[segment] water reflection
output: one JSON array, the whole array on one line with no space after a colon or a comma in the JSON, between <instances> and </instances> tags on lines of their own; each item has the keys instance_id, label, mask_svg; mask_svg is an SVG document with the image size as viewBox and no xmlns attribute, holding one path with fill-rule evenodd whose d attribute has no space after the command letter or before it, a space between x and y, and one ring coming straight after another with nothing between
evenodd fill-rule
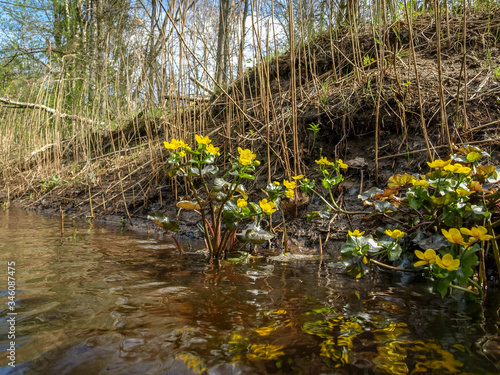
<instances>
[{"instance_id":1,"label":"water reflection","mask_svg":"<svg viewBox=\"0 0 500 375\"><path fill-rule=\"evenodd\" d=\"M60 220L12 209L0 215L0 258L3 264L11 259L16 261L19 320L16 327L17 365L12 374L266 374L338 374L374 373L393 374L433 373L499 373L498 313L500 297L491 289L484 306L468 302L465 298L444 299L431 295L424 284L398 287L383 273L371 279L355 280L346 276L339 265L330 261L306 261L282 263L258 260L245 264L228 264L220 270L211 268L200 253L192 252L179 256L174 245L167 241L96 225L91 229L83 222L67 223L61 236ZM0 324L2 332L6 332L6 305L3 305ZM8 342L4 334L1 338L1 350L5 352ZM10 373L3 356L0 373Z\"/></svg>"}]
</instances>

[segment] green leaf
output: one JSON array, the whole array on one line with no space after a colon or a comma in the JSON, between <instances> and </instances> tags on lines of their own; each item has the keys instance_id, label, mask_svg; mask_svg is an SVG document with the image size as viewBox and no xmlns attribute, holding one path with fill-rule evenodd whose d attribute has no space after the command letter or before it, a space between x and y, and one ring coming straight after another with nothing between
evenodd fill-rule
<instances>
[{"instance_id":1,"label":"green leaf","mask_svg":"<svg viewBox=\"0 0 500 375\"><path fill-rule=\"evenodd\" d=\"M387 201L376 201L372 202L372 204L374 207L374 209L380 212L392 212L397 211L397 207L396 207L391 203Z\"/></svg>"},{"instance_id":2,"label":"green leaf","mask_svg":"<svg viewBox=\"0 0 500 375\"><path fill-rule=\"evenodd\" d=\"M442 235L437 233L430 236L423 232L420 232L418 236L413 240L422 250L432 249L436 251L443 248L447 248L450 244L448 240Z\"/></svg>"},{"instance_id":3,"label":"green leaf","mask_svg":"<svg viewBox=\"0 0 500 375\"><path fill-rule=\"evenodd\" d=\"M232 201L229 201L225 203L223 210L223 219L228 229L235 229L238 225L241 220L241 218L239 215L239 210L237 205Z\"/></svg>"},{"instance_id":4,"label":"green leaf","mask_svg":"<svg viewBox=\"0 0 500 375\"><path fill-rule=\"evenodd\" d=\"M439 279L434 285L434 289L435 291L440 293L441 295L441 297L445 297L448 291L450 283L450 280L447 278L442 278L444 279Z\"/></svg>"},{"instance_id":5,"label":"green leaf","mask_svg":"<svg viewBox=\"0 0 500 375\"><path fill-rule=\"evenodd\" d=\"M239 177L242 178L253 180L255 180L255 177L246 173L240 173L242 172L238 173Z\"/></svg>"},{"instance_id":6,"label":"green leaf","mask_svg":"<svg viewBox=\"0 0 500 375\"><path fill-rule=\"evenodd\" d=\"M248 200L248 195L246 191L246 188L241 184L239 184L236 189L237 192L241 194L243 199Z\"/></svg>"},{"instance_id":7,"label":"green leaf","mask_svg":"<svg viewBox=\"0 0 500 375\"><path fill-rule=\"evenodd\" d=\"M202 169L202 174L206 174L209 173L214 174L218 173L218 167L212 165L208 165Z\"/></svg>"},{"instance_id":8,"label":"green leaf","mask_svg":"<svg viewBox=\"0 0 500 375\"><path fill-rule=\"evenodd\" d=\"M158 212L155 213L147 216L148 219L153 221L159 226L166 231L172 231L176 232L179 230L179 226L175 221L171 221L167 216L162 213Z\"/></svg>"},{"instance_id":9,"label":"green leaf","mask_svg":"<svg viewBox=\"0 0 500 375\"><path fill-rule=\"evenodd\" d=\"M257 226L253 223L251 223L241 232L236 235L238 240L245 243L248 242L258 245L262 244L270 239L274 238L274 235L268 232Z\"/></svg>"},{"instance_id":10,"label":"green leaf","mask_svg":"<svg viewBox=\"0 0 500 375\"><path fill-rule=\"evenodd\" d=\"M197 202L191 201L180 201L175 205L179 208L190 210L197 210L201 208L199 204Z\"/></svg>"},{"instance_id":11,"label":"green leaf","mask_svg":"<svg viewBox=\"0 0 500 375\"><path fill-rule=\"evenodd\" d=\"M222 190L223 188L231 186L230 185L230 183L221 178L215 178L213 186L213 191L218 192Z\"/></svg>"},{"instance_id":12,"label":"green leaf","mask_svg":"<svg viewBox=\"0 0 500 375\"><path fill-rule=\"evenodd\" d=\"M371 205L372 203L370 202L366 202L364 201L366 201L371 198L377 194L383 194L384 192L385 191L376 187L374 187L358 195L358 198L362 200L366 203L367 204Z\"/></svg>"},{"instance_id":13,"label":"green leaf","mask_svg":"<svg viewBox=\"0 0 500 375\"><path fill-rule=\"evenodd\" d=\"M402 249L400 245L398 244L396 244L388 250L388 258L391 262L392 261L398 260L402 252Z\"/></svg>"}]
</instances>

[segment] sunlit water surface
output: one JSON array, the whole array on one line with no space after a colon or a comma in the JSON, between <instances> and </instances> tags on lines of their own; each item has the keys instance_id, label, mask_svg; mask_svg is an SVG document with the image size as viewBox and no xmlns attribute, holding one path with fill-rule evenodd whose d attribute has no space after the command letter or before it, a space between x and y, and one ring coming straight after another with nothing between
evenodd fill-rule
<instances>
[{"instance_id":1,"label":"sunlit water surface","mask_svg":"<svg viewBox=\"0 0 500 375\"><path fill-rule=\"evenodd\" d=\"M216 271L195 251L180 256L170 242L119 228L66 220L64 230L61 234L61 218L42 216L12 208L0 214L0 244L2 304L0 328L1 374L188 374L197 373L220 374L367 374L448 373L499 374L499 292L490 288L485 304L476 304L462 297L442 299L428 291L426 284L407 285L400 279L380 273L376 278L357 281L347 276L341 266L331 260L276 262L257 261L245 264L229 264ZM7 261L16 262L16 368L8 367Z\"/></svg>"}]
</instances>

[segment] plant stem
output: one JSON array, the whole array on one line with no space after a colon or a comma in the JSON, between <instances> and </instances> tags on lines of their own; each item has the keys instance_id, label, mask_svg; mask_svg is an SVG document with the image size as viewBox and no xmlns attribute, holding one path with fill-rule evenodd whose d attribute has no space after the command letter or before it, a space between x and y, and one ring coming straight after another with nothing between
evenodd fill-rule
<instances>
[{"instance_id":1,"label":"plant stem","mask_svg":"<svg viewBox=\"0 0 500 375\"><path fill-rule=\"evenodd\" d=\"M479 295L481 299L484 298L484 293L482 287L473 280L469 278L469 283L477 289L479 293Z\"/></svg>"},{"instance_id":2,"label":"plant stem","mask_svg":"<svg viewBox=\"0 0 500 375\"><path fill-rule=\"evenodd\" d=\"M337 212L340 213L348 215L365 215L369 213L367 212L356 211L352 212L343 210L338 207L334 201L333 200L333 205L329 203L326 199L315 190L313 188L309 188L312 192L318 196L328 207Z\"/></svg>"}]
</instances>

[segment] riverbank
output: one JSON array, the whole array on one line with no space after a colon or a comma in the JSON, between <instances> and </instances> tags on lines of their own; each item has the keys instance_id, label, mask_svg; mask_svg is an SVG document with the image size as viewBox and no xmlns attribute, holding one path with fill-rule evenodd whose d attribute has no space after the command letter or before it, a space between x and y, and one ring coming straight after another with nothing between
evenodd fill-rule
<instances>
[{"instance_id":1,"label":"riverbank","mask_svg":"<svg viewBox=\"0 0 500 375\"><path fill-rule=\"evenodd\" d=\"M500 11L493 7L491 12L475 9L467 13L469 25L465 40L461 34L462 18L454 15L441 30L444 34L438 55L435 25L432 17L425 15L415 18L411 27L402 19L386 34L384 61L380 60L377 39L372 28L361 28L358 34L318 35L314 41L303 46L294 58L289 52L249 70L245 76L205 101L167 111L144 110L118 128L107 125L81 138L76 135L32 150L17 149L17 154L2 164L0 202L16 201L24 208L59 215L124 223L131 226L148 227L147 214L160 211L177 218L181 224L179 235L185 238L199 238L196 215L176 209L175 202L188 198L181 179L172 179L166 174L168 153L162 142L179 137L194 144L194 133L208 134L223 153L216 163L222 170L229 159L237 156L238 146L252 149L262 163L248 187L251 196L263 198L261 190L269 182L303 172L309 179L319 179L316 161L323 155L332 160L341 158L350 166L336 195L343 207L352 211L365 210L357 194L374 186L384 187L390 176L399 173L423 173L428 159L448 156L451 145L475 144L489 152L492 164L499 164L500 84L500 55L496 30L492 26L500 17ZM295 252L328 252L336 256L348 230L376 225L366 218L337 215L330 219L315 218L312 223L306 221L307 214L321 207L318 200L297 202L300 209L286 209L289 249ZM284 247L281 217L275 213L269 228L276 236L273 245L279 253ZM188 125L182 134L171 125L178 122Z\"/></svg>"}]
</instances>

